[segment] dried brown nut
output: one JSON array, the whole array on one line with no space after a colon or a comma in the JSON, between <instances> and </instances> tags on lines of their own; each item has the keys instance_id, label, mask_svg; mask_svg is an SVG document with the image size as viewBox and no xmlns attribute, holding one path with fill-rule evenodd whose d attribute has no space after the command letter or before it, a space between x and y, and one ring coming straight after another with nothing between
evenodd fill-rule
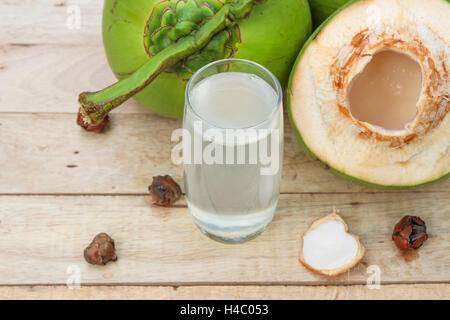
<instances>
[{"instance_id":1,"label":"dried brown nut","mask_svg":"<svg viewBox=\"0 0 450 320\"><path fill-rule=\"evenodd\" d=\"M153 181L149 188L149 192L151 193L154 204L160 206L169 206L178 200L181 196L181 189L179 185L175 182L173 178L168 175L163 176L159 176L153 177Z\"/></svg>"},{"instance_id":2,"label":"dried brown nut","mask_svg":"<svg viewBox=\"0 0 450 320\"><path fill-rule=\"evenodd\" d=\"M97 234L91 243L84 251L84 257L87 262L94 265L104 265L110 261L116 261L117 257L115 253L115 245L114 241L110 236L105 233Z\"/></svg>"},{"instance_id":3,"label":"dried brown nut","mask_svg":"<svg viewBox=\"0 0 450 320\"><path fill-rule=\"evenodd\" d=\"M427 240L428 236L426 232L426 226L424 221L420 218L416 216L405 216L395 225L393 233L392 238L395 243L400 250L408 250L417 249L422 246L423 242Z\"/></svg>"}]
</instances>

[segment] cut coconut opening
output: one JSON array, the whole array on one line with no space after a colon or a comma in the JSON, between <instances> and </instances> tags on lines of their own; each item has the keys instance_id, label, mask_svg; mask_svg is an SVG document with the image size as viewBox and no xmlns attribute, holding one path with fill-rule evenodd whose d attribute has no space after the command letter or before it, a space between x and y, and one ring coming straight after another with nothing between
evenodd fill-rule
<instances>
[{"instance_id":1,"label":"cut coconut opening","mask_svg":"<svg viewBox=\"0 0 450 320\"><path fill-rule=\"evenodd\" d=\"M397 51L391 50L384 50L376 52L370 61L365 67L362 72L353 79L348 94L349 109L354 118L360 121L365 122L384 129L393 131L404 130L407 124L413 121L418 114L417 105L420 96L422 84L422 69L418 62L407 55Z\"/></svg>"},{"instance_id":2,"label":"cut coconut opening","mask_svg":"<svg viewBox=\"0 0 450 320\"><path fill-rule=\"evenodd\" d=\"M315 272L329 276L333 276L338 275L348 270L358 263L364 255L365 249L357 236L348 233L348 227L339 215L333 213L314 222L310 229L304 234L300 260L306 267Z\"/></svg>"}]
</instances>

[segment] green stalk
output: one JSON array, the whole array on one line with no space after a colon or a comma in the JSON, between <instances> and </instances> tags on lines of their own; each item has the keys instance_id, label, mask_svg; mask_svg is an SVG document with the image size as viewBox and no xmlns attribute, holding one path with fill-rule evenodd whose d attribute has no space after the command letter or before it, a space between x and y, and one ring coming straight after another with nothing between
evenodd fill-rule
<instances>
[{"instance_id":1,"label":"green stalk","mask_svg":"<svg viewBox=\"0 0 450 320\"><path fill-rule=\"evenodd\" d=\"M84 92L79 95L79 99L80 107L77 121L80 126L89 131L100 131L108 124L109 120L108 113L113 109L117 107L147 86L160 74L166 69L204 48L215 34L235 24L238 20L243 18L250 13L252 7L260 0L235 0L226 3L220 10L195 33L182 38L172 45L164 49L154 56L146 63L129 77L119 81L112 85L100 91L94 92Z\"/></svg>"}]
</instances>

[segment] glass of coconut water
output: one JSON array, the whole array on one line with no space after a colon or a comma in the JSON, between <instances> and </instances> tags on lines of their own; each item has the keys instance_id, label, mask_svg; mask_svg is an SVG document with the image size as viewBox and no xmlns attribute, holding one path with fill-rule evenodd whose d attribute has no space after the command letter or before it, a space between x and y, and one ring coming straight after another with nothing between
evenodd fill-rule
<instances>
[{"instance_id":1,"label":"glass of coconut water","mask_svg":"<svg viewBox=\"0 0 450 320\"><path fill-rule=\"evenodd\" d=\"M276 78L269 70L254 62L238 59L226 59L211 63L196 72L191 78L187 86L184 116L183 145L184 179L187 203L194 221L203 233L216 240L235 243L246 241L260 234L272 221L277 205L281 180L283 151L283 115L281 86Z\"/></svg>"}]
</instances>

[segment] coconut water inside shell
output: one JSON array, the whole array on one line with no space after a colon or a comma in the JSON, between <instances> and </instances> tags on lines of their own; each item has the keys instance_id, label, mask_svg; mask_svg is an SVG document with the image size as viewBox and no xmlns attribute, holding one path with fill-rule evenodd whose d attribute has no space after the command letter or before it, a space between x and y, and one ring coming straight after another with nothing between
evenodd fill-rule
<instances>
[{"instance_id":1,"label":"coconut water inside shell","mask_svg":"<svg viewBox=\"0 0 450 320\"><path fill-rule=\"evenodd\" d=\"M354 79L349 94L349 98L350 110L353 116L359 120L390 130L403 130L408 122L411 122L417 114L417 109L416 104L420 94L422 83L422 75L420 65L412 59L406 55L392 50L385 50L376 53L368 64L356 79Z\"/></svg>"}]
</instances>

